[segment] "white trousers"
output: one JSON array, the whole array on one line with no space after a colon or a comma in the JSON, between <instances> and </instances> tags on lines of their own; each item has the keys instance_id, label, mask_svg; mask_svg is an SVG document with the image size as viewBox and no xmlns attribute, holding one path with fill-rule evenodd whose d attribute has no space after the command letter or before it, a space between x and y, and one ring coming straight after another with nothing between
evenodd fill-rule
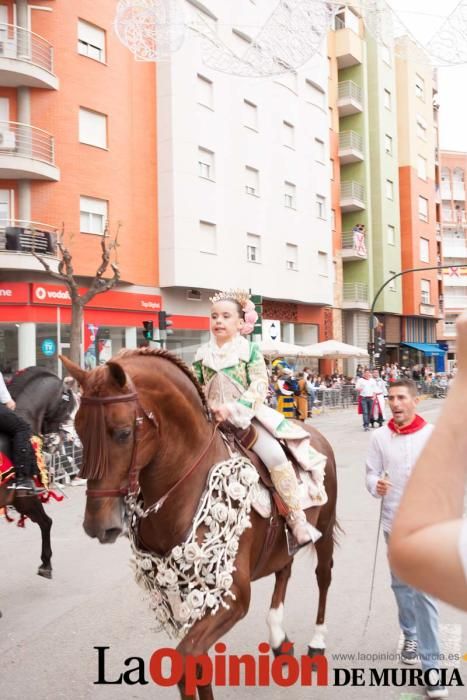
<instances>
[{"instance_id":1,"label":"white trousers","mask_svg":"<svg viewBox=\"0 0 467 700\"><path fill-rule=\"evenodd\" d=\"M254 426L257 433L257 439L252 449L260 458L269 470L284 464L287 460L286 454L278 441L257 421L255 421Z\"/></svg>"}]
</instances>

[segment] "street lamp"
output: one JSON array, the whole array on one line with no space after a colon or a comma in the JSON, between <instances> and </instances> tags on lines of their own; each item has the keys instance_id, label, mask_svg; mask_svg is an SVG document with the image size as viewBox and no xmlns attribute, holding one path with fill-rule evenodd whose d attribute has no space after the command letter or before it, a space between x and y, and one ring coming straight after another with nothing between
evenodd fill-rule
<instances>
[{"instance_id":1,"label":"street lamp","mask_svg":"<svg viewBox=\"0 0 467 700\"><path fill-rule=\"evenodd\" d=\"M416 272L421 272L431 270L438 270L456 268L463 268L467 267L467 262L466 264L446 265L440 265L428 267L407 269L393 275L379 288L373 300L370 311L369 322L369 336L368 351L370 358L370 367L374 368L375 340L375 306L384 288L395 279L405 274Z\"/></svg>"}]
</instances>

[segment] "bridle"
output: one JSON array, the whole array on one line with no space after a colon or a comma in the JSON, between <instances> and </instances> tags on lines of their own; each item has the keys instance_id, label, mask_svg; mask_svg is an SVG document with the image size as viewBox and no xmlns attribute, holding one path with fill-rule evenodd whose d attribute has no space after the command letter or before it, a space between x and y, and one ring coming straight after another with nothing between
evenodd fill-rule
<instances>
[{"instance_id":1,"label":"bridle","mask_svg":"<svg viewBox=\"0 0 467 700\"><path fill-rule=\"evenodd\" d=\"M127 382L133 390L129 393L115 396L93 397L81 397L80 405L107 405L115 403L136 402L135 431L129 470L128 487L116 489L86 489L86 496L93 498L124 497L134 502L139 492L139 468L137 464L137 448L144 419L148 420L155 429L159 430L159 425L152 411L146 411L139 401L138 394L131 380ZM139 513L139 517L146 517L151 513L157 513L170 495L196 468L205 456L213 443L218 429L218 424L216 424L206 446L196 460L180 478L158 501Z\"/></svg>"}]
</instances>

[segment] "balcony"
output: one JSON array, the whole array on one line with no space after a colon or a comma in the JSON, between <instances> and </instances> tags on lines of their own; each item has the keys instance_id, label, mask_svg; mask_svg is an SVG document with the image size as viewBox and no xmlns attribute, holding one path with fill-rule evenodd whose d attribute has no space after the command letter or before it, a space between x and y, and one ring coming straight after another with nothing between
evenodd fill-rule
<instances>
[{"instance_id":1,"label":"balcony","mask_svg":"<svg viewBox=\"0 0 467 700\"><path fill-rule=\"evenodd\" d=\"M434 305L427 303L420 303L419 308L419 312L421 316L426 316L435 317L435 314L436 308Z\"/></svg>"},{"instance_id":2,"label":"balcony","mask_svg":"<svg viewBox=\"0 0 467 700\"><path fill-rule=\"evenodd\" d=\"M464 182L454 181L452 189L452 200L458 201L465 202L466 194L464 186Z\"/></svg>"},{"instance_id":3,"label":"balcony","mask_svg":"<svg viewBox=\"0 0 467 700\"><path fill-rule=\"evenodd\" d=\"M467 308L467 295L462 296L460 295L456 295L450 296L445 294L444 299L444 303L445 313L449 313L454 310L461 311Z\"/></svg>"},{"instance_id":4,"label":"balcony","mask_svg":"<svg viewBox=\"0 0 467 700\"><path fill-rule=\"evenodd\" d=\"M55 165L54 142L53 136L39 128L15 122L0 122L0 179L28 179L58 181L60 177L60 171Z\"/></svg>"},{"instance_id":5,"label":"balcony","mask_svg":"<svg viewBox=\"0 0 467 700\"><path fill-rule=\"evenodd\" d=\"M342 259L344 262L349 261L354 261L367 260L368 256L366 245L366 238L363 233L363 237L357 236L359 235L352 231L347 231L342 233Z\"/></svg>"},{"instance_id":6,"label":"balcony","mask_svg":"<svg viewBox=\"0 0 467 700\"><path fill-rule=\"evenodd\" d=\"M57 90L60 82L54 72L54 63L53 48L46 40L30 31L14 25L0 24L0 85L8 87L17 87L24 86Z\"/></svg>"},{"instance_id":7,"label":"balcony","mask_svg":"<svg viewBox=\"0 0 467 700\"><path fill-rule=\"evenodd\" d=\"M457 333L456 328L456 323L446 323L445 321L444 326L444 335L448 337L456 337Z\"/></svg>"},{"instance_id":8,"label":"balcony","mask_svg":"<svg viewBox=\"0 0 467 700\"><path fill-rule=\"evenodd\" d=\"M467 258L467 245L464 237L457 239L443 237L443 258L455 258L453 259ZM449 264L449 261L446 262Z\"/></svg>"},{"instance_id":9,"label":"balcony","mask_svg":"<svg viewBox=\"0 0 467 700\"><path fill-rule=\"evenodd\" d=\"M0 224L0 268L4 269L25 270L40 270L44 269L33 253L43 256L47 261L52 271L57 271L59 261L57 253L57 229L43 223L18 220L2 220Z\"/></svg>"},{"instance_id":10,"label":"balcony","mask_svg":"<svg viewBox=\"0 0 467 700\"><path fill-rule=\"evenodd\" d=\"M336 58L337 58L338 69L341 69L360 64L362 63L363 53L362 40L351 28L340 28L336 23L336 29L339 28L335 35Z\"/></svg>"},{"instance_id":11,"label":"balcony","mask_svg":"<svg viewBox=\"0 0 467 700\"><path fill-rule=\"evenodd\" d=\"M341 211L344 213L356 211L361 211L366 208L365 199L365 191L363 186L357 182L353 181L341 181L340 200Z\"/></svg>"},{"instance_id":12,"label":"balcony","mask_svg":"<svg viewBox=\"0 0 467 700\"><path fill-rule=\"evenodd\" d=\"M363 139L357 132L351 131L344 131L339 134L339 157L342 166L350 163L361 162L364 160L363 145Z\"/></svg>"},{"instance_id":13,"label":"balcony","mask_svg":"<svg viewBox=\"0 0 467 700\"><path fill-rule=\"evenodd\" d=\"M343 295L342 308L348 310L354 310L358 309L367 310L369 309L368 291L368 285L364 283L343 283Z\"/></svg>"},{"instance_id":14,"label":"balcony","mask_svg":"<svg viewBox=\"0 0 467 700\"><path fill-rule=\"evenodd\" d=\"M339 116L343 117L363 112L363 91L356 83L350 80L338 82L338 97L337 104Z\"/></svg>"}]
</instances>

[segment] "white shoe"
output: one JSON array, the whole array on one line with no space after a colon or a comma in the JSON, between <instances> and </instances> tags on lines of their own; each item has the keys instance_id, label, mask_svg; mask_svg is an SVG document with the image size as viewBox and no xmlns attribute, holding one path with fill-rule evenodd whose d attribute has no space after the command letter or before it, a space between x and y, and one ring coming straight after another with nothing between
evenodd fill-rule
<instances>
[{"instance_id":1,"label":"white shoe","mask_svg":"<svg viewBox=\"0 0 467 700\"><path fill-rule=\"evenodd\" d=\"M321 536L321 532L318 530L306 520L306 516L303 510L291 512L287 517L286 520L299 546L303 546L310 543L315 543Z\"/></svg>"}]
</instances>

